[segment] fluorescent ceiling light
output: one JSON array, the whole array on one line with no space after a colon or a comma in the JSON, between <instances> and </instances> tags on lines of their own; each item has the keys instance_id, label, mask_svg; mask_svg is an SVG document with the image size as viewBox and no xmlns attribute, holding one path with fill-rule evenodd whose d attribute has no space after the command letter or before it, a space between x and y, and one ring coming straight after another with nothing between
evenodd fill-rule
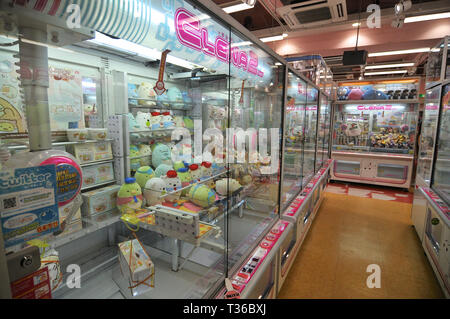
<instances>
[{"instance_id":1,"label":"fluorescent ceiling light","mask_svg":"<svg viewBox=\"0 0 450 319\"><path fill-rule=\"evenodd\" d=\"M249 9L251 9L255 6L251 6L247 4L243 3L235 5L234 5L227 7L223 8L224 11L229 14L230 13L241 11Z\"/></svg>"},{"instance_id":2,"label":"fluorescent ceiling light","mask_svg":"<svg viewBox=\"0 0 450 319\"><path fill-rule=\"evenodd\" d=\"M361 23L353 23L352 25L353 27L357 27L361 25Z\"/></svg>"},{"instance_id":3,"label":"fluorescent ceiling light","mask_svg":"<svg viewBox=\"0 0 450 319\"><path fill-rule=\"evenodd\" d=\"M277 66L281 66L283 64L279 62L275 62L276 67Z\"/></svg>"},{"instance_id":4,"label":"fluorescent ceiling light","mask_svg":"<svg viewBox=\"0 0 450 319\"><path fill-rule=\"evenodd\" d=\"M393 71L389 71L373 72L365 72L364 75L366 76L371 75L375 75L392 74L400 74L407 73L407 70L397 70Z\"/></svg>"},{"instance_id":5,"label":"fluorescent ceiling light","mask_svg":"<svg viewBox=\"0 0 450 319\"><path fill-rule=\"evenodd\" d=\"M415 22L432 20L439 19L450 18L450 12L445 12L443 13L433 14L417 16L412 17L408 17L404 19L404 23L411 23Z\"/></svg>"},{"instance_id":6,"label":"fluorescent ceiling light","mask_svg":"<svg viewBox=\"0 0 450 319\"><path fill-rule=\"evenodd\" d=\"M99 32L95 32L95 38L87 41L95 44L102 45L113 48L119 51L133 56L137 56L145 58L154 61L161 59L161 52L155 49L146 47L132 42L121 39L114 39L107 36ZM180 58L175 57L169 54L166 59L169 63L177 65L185 68L192 69L202 67L201 65L194 64Z\"/></svg>"},{"instance_id":7,"label":"fluorescent ceiling light","mask_svg":"<svg viewBox=\"0 0 450 319\"><path fill-rule=\"evenodd\" d=\"M272 36L268 37L261 38L259 39L263 42L269 42L282 40L289 35L286 33L284 33L281 35Z\"/></svg>"},{"instance_id":8,"label":"fluorescent ceiling light","mask_svg":"<svg viewBox=\"0 0 450 319\"><path fill-rule=\"evenodd\" d=\"M232 42L231 47L235 47L244 46L252 45L252 42L248 41L242 41L244 42L239 42L233 43Z\"/></svg>"},{"instance_id":9,"label":"fluorescent ceiling light","mask_svg":"<svg viewBox=\"0 0 450 319\"><path fill-rule=\"evenodd\" d=\"M369 52L368 57L387 56L392 55L407 54L416 53L429 52L430 50L430 48L418 48L416 49L402 50L394 51L378 52L374 53L370 53Z\"/></svg>"},{"instance_id":10,"label":"fluorescent ceiling light","mask_svg":"<svg viewBox=\"0 0 450 319\"><path fill-rule=\"evenodd\" d=\"M377 69L388 68L401 67L405 67L414 66L414 63L410 62L411 63L401 63L395 64L377 65L367 65L365 68L366 70L371 69Z\"/></svg>"},{"instance_id":11,"label":"fluorescent ceiling light","mask_svg":"<svg viewBox=\"0 0 450 319\"><path fill-rule=\"evenodd\" d=\"M74 53L74 51L64 48L53 45L40 42L27 39L23 38L19 39L23 42L40 46L43 46L49 48L59 49L59 50L71 53Z\"/></svg>"}]
</instances>

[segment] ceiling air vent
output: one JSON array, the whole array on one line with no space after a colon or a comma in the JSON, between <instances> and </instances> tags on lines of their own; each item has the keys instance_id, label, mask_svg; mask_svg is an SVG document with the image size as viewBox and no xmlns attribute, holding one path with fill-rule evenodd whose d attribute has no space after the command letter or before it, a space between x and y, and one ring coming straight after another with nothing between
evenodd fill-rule
<instances>
[{"instance_id":1,"label":"ceiling air vent","mask_svg":"<svg viewBox=\"0 0 450 319\"><path fill-rule=\"evenodd\" d=\"M345 0L312 0L281 7L277 11L292 29L315 27L335 22L346 21L347 19L347 9Z\"/></svg>"}]
</instances>

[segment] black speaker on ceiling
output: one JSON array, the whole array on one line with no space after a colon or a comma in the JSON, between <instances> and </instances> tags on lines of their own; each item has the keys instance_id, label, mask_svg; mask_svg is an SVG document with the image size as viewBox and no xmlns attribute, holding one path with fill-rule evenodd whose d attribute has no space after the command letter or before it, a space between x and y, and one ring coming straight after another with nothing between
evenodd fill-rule
<instances>
[{"instance_id":1,"label":"black speaker on ceiling","mask_svg":"<svg viewBox=\"0 0 450 319\"><path fill-rule=\"evenodd\" d=\"M358 65L365 65L367 60L368 52L365 50L354 50L350 51L344 51L343 56L343 65L345 66Z\"/></svg>"}]
</instances>

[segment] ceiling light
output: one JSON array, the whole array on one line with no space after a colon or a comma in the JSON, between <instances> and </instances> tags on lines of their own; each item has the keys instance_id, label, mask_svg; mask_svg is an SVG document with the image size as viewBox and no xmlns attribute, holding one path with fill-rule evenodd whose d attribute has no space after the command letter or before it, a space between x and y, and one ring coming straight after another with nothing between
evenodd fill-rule
<instances>
[{"instance_id":1,"label":"ceiling light","mask_svg":"<svg viewBox=\"0 0 450 319\"><path fill-rule=\"evenodd\" d=\"M416 53L429 52L430 50L430 48L419 48L415 49L402 50L392 51L381 52L369 53L368 56L369 57L385 56L394 55L407 54Z\"/></svg>"},{"instance_id":2,"label":"ceiling light","mask_svg":"<svg viewBox=\"0 0 450 319\"><path fill-rule=\"evenodd\" d=\"M245 3L242 3L238 4L223 8L224 11L229 14L232 13L249 9L251 9L255 6L254 5L252 6Z\"/></svg>"},{"instance_id":3,"label":"ceiling light","mask_svg":"<svg viewBox=\"0 0 450 319\"><path fill-rule=\"evenodd\" d=\"M278 36L273 36L261 38L259 39L263 42L269 42L282 40L286 37L282 35L276 35Z\"/></svg>"},{"instance_id":4,"label":"ceiling light","mask_svg":"<svg viewBox=\"0 0 450 319\"><path fill-rule=\"evenodd\" d=\"M405 67L414 66L414 63L412 62L410 63L401 63L395 64L377 65L369 65L365 66L365 68L366 70L371 69L375 69L390 68L401 67Z\"/></svg>"},{"instance_id":5,"label":"ceiling light","mask_svg":"<svg viewBox=\"0 0 450 319\"><path fill-rule=\"evenodd\" d=\"M152 61L156 61L161 59L161 51L151 48L146 47L126 40L120 39L115 39L96 31L95 34L95 38L87 41L92 43L114 49L120 52L130 55L134 56L138 56ZM203 66L196 64L191 63L187 61L169 54L166 59L169 63L189 69L202 68Z\"/></svg>"},{"instance_id":6,"label":"ceiling light","mask_svg":"<svg viewBox=\"0 0 450 319\"><path fill-rule=\"evenodd\" d=\"M399 3L394 6L394 11L395 15L398 15L408 10L412 7L412 1L410 0L401 0Z\"/></svg>"},{"instance_id":7,"label":"ceiling light","mask_svg":"<svg viewBox=\"0 0 450 319\"><path fill-rule=\"evenodd\" d=\"M375 75L392 74L400 74L407 73L407 70L397 70L395 71L389 71L373 72L366 72L365 71L364 76Z\"/></svg>"},{"instance_id":8,"label":"ceiling light","mask_svg":"<svg viewBox=\"0 0 450 319\"><path fill-rule=\"evenodd\" d=\"M354 23L353 22L352 27L357 27L361 25L361 23Z\"/></svg>"},{"instance_id":9,"label":"ceiling light","mask_svg":"<svg viewBox=\"0 0 450 319\"><path fill-rule=\"evenodd\" d=\"M288 34L287 33L283 33L282 36L284 38L288 36Z\"/></svg>"},{"instance_id":10,"label":"ceiling light","mask_svg":"<svg viewBox=\"0 0 450 319\"><path fill-rule=\"evenodd\" d=\"M281 66L283 64L279 62L275 62L276 67L277 66Z\"/></svg>"},{"instance_id":11,"label":"ceiling light","mask_svg":"<svg viewBox=\"0 0 450 319\"><path fill-rule=\"evenodd\" d=\"M409 23L423 21L439 19L450 18L450 12L445 12L443 13L433 14L417 16L413 17L408 17L404 19L404 23Z\"/></svg>"},{"instance_id":12,"label":"ceiling light","mask_svg":"<svg viewBox=\"0 0 450 319\"><path fill-rule=\"evenodd\" d=\"M239 47L252 45L252 42L248 41L242 41L244 42L239 42L233 43L232 42L231 47Z\"/></svg>"}]
</instances>

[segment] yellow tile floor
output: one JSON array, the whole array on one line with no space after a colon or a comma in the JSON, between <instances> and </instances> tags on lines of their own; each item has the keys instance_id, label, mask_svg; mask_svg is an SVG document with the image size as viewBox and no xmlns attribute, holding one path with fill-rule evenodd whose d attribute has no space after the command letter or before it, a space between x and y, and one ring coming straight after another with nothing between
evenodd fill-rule
<instances>
[{"instance_id":1,"label":"yellow tile floor","mask_svg":"<svg viewBox=\"0 0 450 319\"><path fill-rule=\"evenodd\" d=\"M445 298L423 250L419 239L411 225L410 215L411 204L330 193L326 192L320 209L277 298L437 298ZM381 270L381 288L368 288L366 282L368 275L366 269L369 264L378 264Z\"/></svg>"}]
</instances>

